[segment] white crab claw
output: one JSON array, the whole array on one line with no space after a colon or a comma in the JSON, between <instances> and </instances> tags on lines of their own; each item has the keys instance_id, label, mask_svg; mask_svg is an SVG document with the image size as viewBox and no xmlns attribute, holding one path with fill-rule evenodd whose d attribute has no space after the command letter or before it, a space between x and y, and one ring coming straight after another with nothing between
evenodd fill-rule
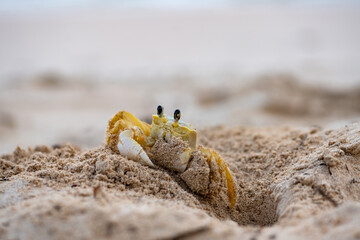
<instances>
[{"instance_id":1,"label":"white crab claw","mask_svg":"<svg viewBox=\"0 0 360 240\"><path fill-rule=\"evenodd\" d=\"M155 167L155 166L149 158L148 156L140 144L133 139L134 134L132 130L128 129L120 133L119 138L118 148L121 155L125 156L129 159L139 162L143 164L151 167Z\"/></svg>"}]
</instances>

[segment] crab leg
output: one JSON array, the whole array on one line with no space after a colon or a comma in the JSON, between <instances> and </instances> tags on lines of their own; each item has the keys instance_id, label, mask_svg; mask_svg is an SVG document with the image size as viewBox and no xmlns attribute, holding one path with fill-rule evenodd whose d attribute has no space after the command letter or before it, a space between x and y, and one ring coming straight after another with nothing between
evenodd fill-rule
<instances>
[{"instance_id":1,"label":"crab leg","mask_svg":"<svg viewBox=\"0 0 360 240\"><path fill-rule=\"evenodd\" d=\"M234 207L236 203L237 197L235 186L235 182L232 176L228 167L225 162L215 150L203 147L204 146L199 146L198 148L201 152L206 158L211 169L211 164L213 159L214 160L218 167L219 174L224 177L225 177L226 181L227 189L227 193L229 200L230 204L230 208Z\"/></svg>"},{"instance_id":2,"label":"crab leg","mask_svg":"<svg viewBox=\"0 0 360 240\"><path fill-rule=\"evenodd\" d=\"M106 146L110 148L111 149L115 150L118 143L119 135L123 130L136 127L140 132L140 129L143 134L135 134L136 141L144 146L145 142L145 141L144 137L150 135L150 125L146 123L141 121L133 115L130 113L125 111L121 111L116 114L113 117L109 122L106 134Z\"/></svg>"},{"instance_id":3,"label":"crab leg","mask_svg":"<svg viewBox=\"0 0 360 240\"><path fill-rule=\"evenodd\" d=\"M118 149L121 155L125 156L130 159L151 167L155 167L155 166L149 158L148 156L142 147L138 142L134 140L134 133L132 129L126 129L120 133L119 138L118 145Z\"/></svg>"}]
</instances>

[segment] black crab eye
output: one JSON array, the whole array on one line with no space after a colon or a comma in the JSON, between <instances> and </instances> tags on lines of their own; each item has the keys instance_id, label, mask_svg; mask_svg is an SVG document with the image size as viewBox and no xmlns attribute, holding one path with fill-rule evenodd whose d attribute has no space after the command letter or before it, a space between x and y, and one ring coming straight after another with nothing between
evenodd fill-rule
<instances>
[{"instance_id":1,"label":"black crab eye","mask_svg":"<svg viewBox=\"0 0 360 240\"><path fill-rule=\"evenodd\" d=\"M174 119L176 122L180 120L181 114L180 110L178 109L177 108L174 112Z\"/></svg>"},{"instance_id":2,"label":"black crab eye","mask_svg":"<svg viewBox=\"0 0 360 240\"><path fill-rule=\"evenodd\" d=\"M164 116L163 115L163 111L164 109L160 104L157 108L157 115L160 117Z\"/></svg>"}]
</instances>

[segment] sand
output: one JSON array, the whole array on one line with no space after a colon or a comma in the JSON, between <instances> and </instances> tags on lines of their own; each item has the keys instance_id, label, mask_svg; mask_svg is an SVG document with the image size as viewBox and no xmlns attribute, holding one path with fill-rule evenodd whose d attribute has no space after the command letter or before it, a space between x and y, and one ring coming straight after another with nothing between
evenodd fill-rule
<instances>
[{"instance_id":1,"label":"sand","mask_svg":"<svg viewBox=\"0 0 360 240\"><path fill-rule=\"evenodd\" d=\"M226 162L237 182L237 203L232 209L211 199L195 193L173 172L160 167L153 169L123 157L102 146L83 151L74 145L40 146L25 149L17 147L12 154L0 155L0 239L7 239L207 239L305 239L309 238L336 239L360 239L360 207L360 124L356 123L336 129L281 127L229 127L221 126L203 129L198 133L200 144L217 150Z\"/></svg>"}]
</instances>

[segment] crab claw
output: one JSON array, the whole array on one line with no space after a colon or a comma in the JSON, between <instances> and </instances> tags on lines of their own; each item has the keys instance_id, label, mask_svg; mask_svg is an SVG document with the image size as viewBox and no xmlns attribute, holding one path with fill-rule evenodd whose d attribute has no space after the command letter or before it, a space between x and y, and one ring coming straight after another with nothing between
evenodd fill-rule
<instances>
[{"instance_id":1,"label":"crab claw","mask_svg":"<svg viewBox=\"0 0 360 240\"><path fill-rule=\"evenodd\" d=\"M152 159L156 165L161 166L170 170L182 173L184 172L190 160L192 151L188 146L188 144L180 139L175 137L176 138L171 138L167 141L160 139L156 141L152 148L150 152Z\"/></svg>"},{"instance_id":2,"label":"crab claw","mask_svg":"<svg viewBox=\"0 0 360 240\"><path fill-rule=\"evenodd\" d=\"M149 158L148 156L142 147L138 142L134 140L134 133L132 129L126 129L120 133L119 138L118 145L118 149L121 155L125 156L130 159L151 167L155 167L155 166Z\"/></svg>"}]
</instances>

